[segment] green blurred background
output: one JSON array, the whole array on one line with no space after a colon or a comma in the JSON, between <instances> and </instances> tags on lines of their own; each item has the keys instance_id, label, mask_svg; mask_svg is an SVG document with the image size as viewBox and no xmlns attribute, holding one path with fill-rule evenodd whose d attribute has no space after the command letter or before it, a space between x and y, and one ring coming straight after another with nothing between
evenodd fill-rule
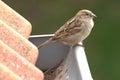
<instances>
[{"instance_id":1,"label":"green blurred background","mask_svg":"<svg viewBox=\"0 0 120 80\"><path fill-rule=\"evenodd\" d=\"M32 26L32 33L33 35L42 34L49 34L53 33L69 19L75 15L80 9L89 9L94 12L97 16L97 17L95 20L94 18L95 24L94 28L90 36L84 41L85 49L87 57L91 71L94 80L120 80L120 36L119 38L120 32L120 0L2 0L5 2L24 17L31 22Z\"/></svg>"}]
</instances>

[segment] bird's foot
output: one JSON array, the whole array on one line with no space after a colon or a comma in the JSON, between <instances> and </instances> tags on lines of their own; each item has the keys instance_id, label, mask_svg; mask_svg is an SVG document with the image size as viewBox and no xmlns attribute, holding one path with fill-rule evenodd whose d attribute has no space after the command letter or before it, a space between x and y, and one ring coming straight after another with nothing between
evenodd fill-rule
<instances>
[{"instance_id":1,"label":"bird's foot","mask_svg":"<svg viewBox=\"0 0 120 80\"><path fill-rule=\"evenodd\" d=\"M85 49L84 45L82 44L75 44L73 47L79 46Z\"/></svg>"}]
</instances>

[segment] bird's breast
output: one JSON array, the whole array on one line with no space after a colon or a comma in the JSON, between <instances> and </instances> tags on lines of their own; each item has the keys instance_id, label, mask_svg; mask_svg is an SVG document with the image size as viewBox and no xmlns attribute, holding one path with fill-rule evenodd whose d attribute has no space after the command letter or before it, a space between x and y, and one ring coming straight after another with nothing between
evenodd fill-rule
<instances>
[{"instance_id":1,"label":"bird's breast","mask_svg":"<svg viewBox=\"0 0 120 80\"><path fill-rule=\"evenodd\" d=\"M93 19L91 19L89 23L90 23L91 27L92 29L94 25Z\"/></svg>"}]
</instances>

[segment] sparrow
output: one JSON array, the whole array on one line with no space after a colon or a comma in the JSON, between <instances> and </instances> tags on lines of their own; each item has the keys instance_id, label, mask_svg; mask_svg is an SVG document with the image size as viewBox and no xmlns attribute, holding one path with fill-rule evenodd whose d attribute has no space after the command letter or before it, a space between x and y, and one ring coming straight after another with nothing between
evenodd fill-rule
<instances>
[{"instance_id":1,"label":"sparrow","mask_svg":"<svg viewBox=\"0 0 120 80\"><path fill-rule=\"evenodd\" d=\"M56 42L58 41L62 42L67 45L72 46L80 45L79 44L79 42L83 42L83 40L87 38L91 31L94 25L93 18L97 17L96 16L94 13L89 10L85 9L81 10L74 16L74 17L69 20L61 27L57 30L51 38L44 42L40 45L38 45L38 48L40 48L50 43Z\"/></svg>"}]
</instances>

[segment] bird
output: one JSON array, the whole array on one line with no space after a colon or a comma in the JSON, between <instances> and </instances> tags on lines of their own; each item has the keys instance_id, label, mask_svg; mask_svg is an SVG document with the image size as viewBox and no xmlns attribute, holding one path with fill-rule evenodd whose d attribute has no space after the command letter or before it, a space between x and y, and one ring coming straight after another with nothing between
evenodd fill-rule
<instances>
[{"instance_id":1,"label":"bird","mask_svg":"<svg viewBox=\"0 0 120 80\"><path fill-rule=\"evenodd\" d=\"M39 47L37 48L40 48L50 43L57 42L57 41L59 42L63 42L65 45L72 46L80 45L79 42L83 42L83 40L87 38L91 31L94 25L94 21L93 20L96 16L92 11L85 9L81 9L83 10L78 11L78 13L73 17L69 20L55 32L53 36L41 44L37 46Z\"/></svg>"}]
</instances>

